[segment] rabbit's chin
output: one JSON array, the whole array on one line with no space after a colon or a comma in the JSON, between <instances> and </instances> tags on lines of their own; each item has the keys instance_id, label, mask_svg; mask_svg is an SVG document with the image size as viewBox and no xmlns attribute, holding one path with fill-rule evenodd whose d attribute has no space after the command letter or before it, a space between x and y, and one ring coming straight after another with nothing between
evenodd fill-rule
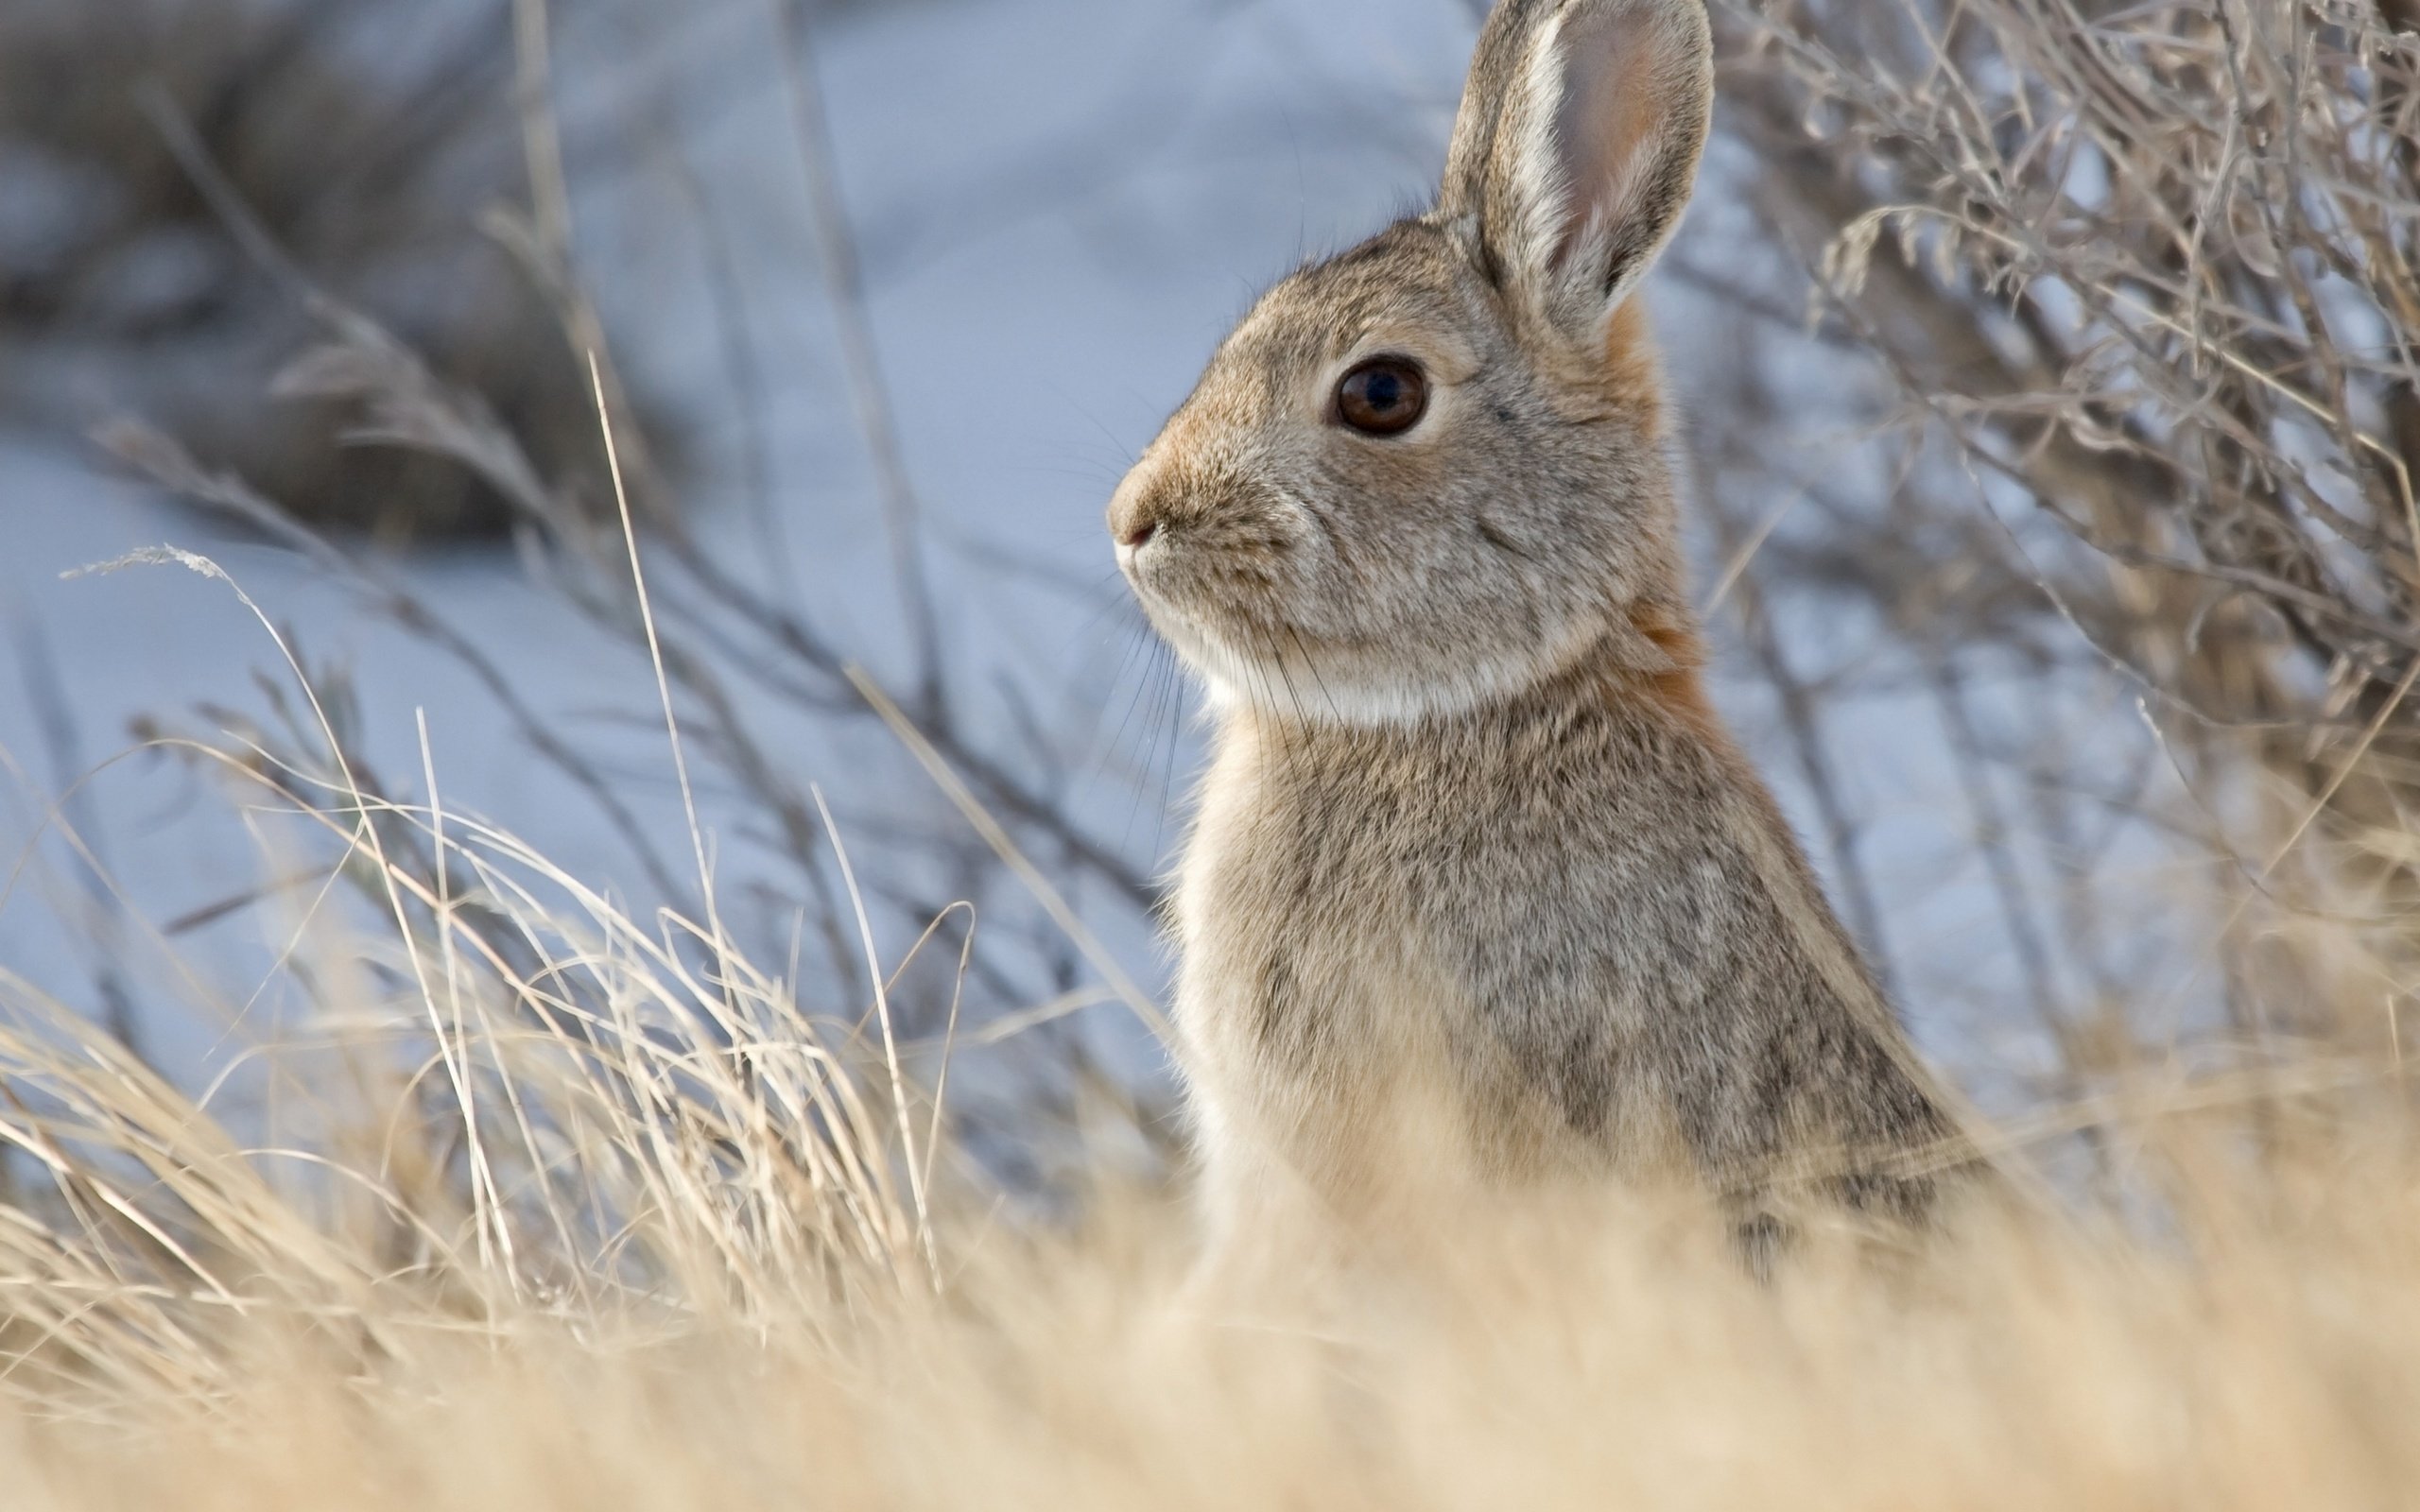
<instances>
[{"instance_id":1,"label":"rabbit's chin","mask_svg":"<svg viewBox=\"0 0 2420 1512\"><path fill-rule=\"evenodd\" d=\"M1245 651L1231 635L1169 614L1152 614L1161 633L1205 685L1211 708L1221 716L1246 713L1283 722L1350 727L1399 727L1453 717L1513 698L1548 680L1569 666L1598 637L1583 630L1497 654L1475 657L1466 652L1427 664L1410 660L1401 652L1338 647L1284 628L1253 637L1258 648Z\"/></svg>"}]
</instances>

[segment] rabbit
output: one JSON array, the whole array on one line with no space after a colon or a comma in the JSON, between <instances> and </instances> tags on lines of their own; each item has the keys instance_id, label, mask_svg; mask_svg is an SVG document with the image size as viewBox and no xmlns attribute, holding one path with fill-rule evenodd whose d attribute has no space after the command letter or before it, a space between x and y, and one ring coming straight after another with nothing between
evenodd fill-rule
<instances>
[{"instance_id":1,"label":"rabbit","mask_svg":"<svg viewBox=\"0 0 2420 1512\"><path fill-rule=\"evenodd\" d=\"M1705 655L1685 584L1663 385L1636 291L1687 205L1711 121L1713 47L1703 0L1501 0L1483 26L1435 207L1277 284L1222 343L1194 389L1115 491L1108 518L1118 561L1150 623L1202 682L1215 740L1171 895L1178 1052L1212 1251L1298 1223L1376 1225L1446 1194L1670 1178L1722 1196L1748 1235L1799 1192L1823 1210L1923 1222L1961 1136L1759 777L1723 727L1700 679Z\"/></svg>"}]
</instances>

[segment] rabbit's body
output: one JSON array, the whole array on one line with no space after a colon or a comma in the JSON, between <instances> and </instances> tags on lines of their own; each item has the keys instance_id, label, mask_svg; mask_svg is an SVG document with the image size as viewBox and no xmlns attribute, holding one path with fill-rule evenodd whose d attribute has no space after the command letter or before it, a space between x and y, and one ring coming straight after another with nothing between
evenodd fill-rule
<instances>
[{"instance_id":1,"label":"rabbit's body","mask_svg":"<svg viewBox=\"0 0 2420 1512\"><path fill-rule=\"evenodd\" d=\"M1887 1169L1893 1156L1940 1145L1948 1128L1901 1058L1896 1028L1765 791L1674 673L1641 673L1593 654L1564 675L1481 714L1371 728L1292 722L1243 709L1226 718L1178 891L1179 1014L1219 1227L1249 1225L1255 1197L1300 1182L1324 1208L1351 1221L1478 1189L1606 1177L1655 1181L1692 1172L1751 1198L1788 1175L1900 1213L1923 1207L1927 1179Z\"/></svg>"},{"instance_id":2,"label":"rabbit's body","mask_svg":"<svg viewBox=\"0 0 2420 1512\"><path fill-rule=\"evenodd\" d=\"M1463 1190L1691 1174L1747 1202L1804 1188L1905 1213L1927 1204L1926 1162L1950 1133L1900 1032L1772 802L1703 697L1680 554L1660 375L1631 292L1677 220L1705 136L1711 56L1700 0L1503 0L1483 36L1438 208L1280 284L1238 328L1111 506L1123 565L1157 626L1210 684L1219 735L1175 898L1184 1059L1214 1221L1232 1241L1259 1224L1368 1219Z\"/></svg>"}]
</instances>

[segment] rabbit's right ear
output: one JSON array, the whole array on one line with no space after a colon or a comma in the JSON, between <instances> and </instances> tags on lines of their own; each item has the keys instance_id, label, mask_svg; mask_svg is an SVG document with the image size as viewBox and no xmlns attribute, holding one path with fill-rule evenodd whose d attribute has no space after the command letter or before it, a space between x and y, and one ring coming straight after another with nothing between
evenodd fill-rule
<instances>
[{"instance_id":1,"label":"rabbit's right ear","mask_svg":"<svg viewBox=\"0 0 2420 1512\"><path fill-rule=\"evenodd\" d=\"M1489 275L1574 341L1593 342L1673 232L1686 205L1709 129L1713 96L1712 42L1703 0L1499 0L1481 35L1450 148L1439 213L1475 224L1481 261Z\"/></svg>"}]
</instances>

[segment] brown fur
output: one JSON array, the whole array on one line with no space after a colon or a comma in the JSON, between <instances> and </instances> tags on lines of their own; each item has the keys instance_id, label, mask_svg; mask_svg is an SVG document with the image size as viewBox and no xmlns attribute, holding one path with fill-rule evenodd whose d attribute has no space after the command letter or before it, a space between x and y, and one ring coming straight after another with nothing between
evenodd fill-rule
<instances>
[{"instance_id":1,"label":"brown fur","mask_svg":"<svg viewBox=\"0 0 2420 1512\"><path fill-rule=\"evenodd\" d=\"M1953 1143L1949 1123L1782 817L1707 699L1680 552L1660 373L1633 290L1684 209L1711 112L1710 42L1699 0L1503 0L1482 35L1438 207L1278 284L1238 327L1111 505L1121 562L1153 621L1209 683L1219 731L1175 899L1183 1057L1215 1232L1227 1254L1341 1223L1365 1232L1465 1194L1574 1180L1705 1180L1759 1211L1796 1191L1910 1214L1931 1201L1927 1161ZM1419 364L1432 387L1428 414L1403 435L1374 438L1337 424L1328 399L1343 371L1381 352Z\"/></svg>"},{"instance_id":2,"label":"brown fur","mask_svg":"<svg viewBox=\"0 0 2420 1512\"><path fill-rule=\"evenodd\" d=\"M1634 301L1616 306L1608 323L1603 368L1592 376L1603 388L1609 407L1636 418L1642 428L1660 429L1663 422L1664 395L1661 367L1644 306Z\"/></svg>"},{"instance_id":3,"label":"brown fur","mask_svg":"<svg viewBox=\"0 0 2420 1512\"><path fill-rule=\"evenodd\" d=\"M1695 626L1661 606L1641 606L1631 616L1637 632L1671 661L1672 670L1641 674L1636 694L1658 709L1672 723L1690 731L1710 747L1730 750L1732 743L1701 677L1705 657L1702 636Z\"/></svg>"}]
</instances>

